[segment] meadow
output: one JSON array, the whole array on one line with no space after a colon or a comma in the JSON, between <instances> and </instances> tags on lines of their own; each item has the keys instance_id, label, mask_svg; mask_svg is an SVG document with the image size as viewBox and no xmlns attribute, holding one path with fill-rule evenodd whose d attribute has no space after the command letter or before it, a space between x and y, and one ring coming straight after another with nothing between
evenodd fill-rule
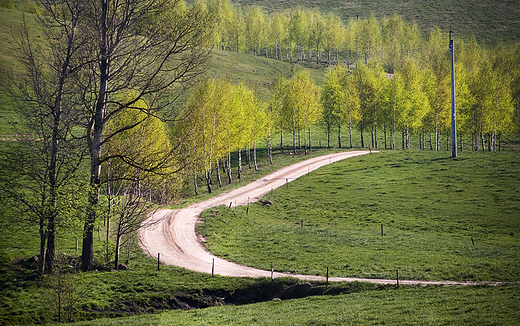
<instances>
[{"instance_id":1,"label":"meadow","mask_svg":"<svg viewBox=\"0 0 520 326\"><path fill-rule=\"evenodd\" d=\"M249 209L220 207L204 212L202 218L206 223L198 224L198 231L208 239L205 245L215 254L239 263L268 270L273 262L277 271L318 275L325 275L327 266L332 276L375 278L394 278L396 269L400 269L400 277L408 279L468 281L500 281L507 282L520 280L520 242L518 238L520 231L520 168L517 155L463 152L455 159L449 158L446 152L422 152L385 151L342 161L314 172L268 194L265 199L272 201L273 205L253 204Z\"/></svg>"}]
</instances>

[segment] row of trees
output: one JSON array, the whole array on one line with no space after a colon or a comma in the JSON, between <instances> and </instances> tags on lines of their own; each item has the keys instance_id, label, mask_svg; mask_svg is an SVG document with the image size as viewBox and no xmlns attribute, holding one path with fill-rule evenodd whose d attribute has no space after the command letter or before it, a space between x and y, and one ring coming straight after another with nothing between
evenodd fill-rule
<instances>
[{"instance_id":1,"label":"row of trees","mask_svg":"<svg viewBox=\"0 0 520 326\"><path fill-rule=\"evenodd\" d=\"M96 220L108 213L119 217L116 254L116 261L121 235L127 232L135 216L142 217L144 201L152 199L151 184L156 185L155 196L164 200L169 176L183 166L175 158L176 148L169 138L167 124L177 118L176 102L199 76L205 72L209 52L208 46L212 31L211 20L204 9L196 5L189 7L181 0L120 1L108 0L41 0L37 2L42 14L35 16L41 28L43 42L37 43L31 38L25 23L17 38L20 49L20 59L24 69L22 73L13 72L11 78L11 94L20 113L20 121L16 126L21 141L12 144L13 150L3 152L2 163L2 191L23 214L40 222L40 273L52 272L56 248L56 224L80 215L84 225L81 262L83 271L93 268L93 237ZM109 202L109 212L105 212L100 202L101 189L105 192Z\"/></svg>"},{"instance_id":2,"label":"row of trees","mask_svg":"<svg viewBox=\"0 0 520 326\"><path fill-rule=\"evenodd\" d=\"M325 61L329 64L342 62L348 66L357 62L368 62L375 58L382 64L385 70L391 73L404 59L408 53L420 53L423 43L423 34L415 23L408 23L395 13L380 20L372 15L365 18L353 17L346 22L342 21L338 16L332 13L325 14L316 9L297 8L292 10L267 15L261 8L254 6L246 10L232 4L227 0L207 0L204 4L216 23L216 32L213 42L213 47L225 50L245 52L283 60L303 60L319 62Z\"/></svg>"},{"instance_id":3,"label":"row of trees","mask_svg":"<svg viewBox=\"0 0 520 326\"><path fill-rule=\"evenodd\" d=\"M350 69L344 64L332 65L327 70L323 87L319 88L314 84L305 70L300 69L289 79L281 77L274 82L271 97L268 103L259 103L252 92L243 85L234 86L227 81L211 80L202 85L192 96L187 104L188 117L176 126L179 134L184 134L186 129L194 131L182 146L186 159L191 158L192 172L203 170L209 193L212 185L211 175L214 171L221 186L220 165L228 172L228 182L231 183L230 160L232 151L238 151L238 178L241 172L241 150L253 148L255 169L257 143L262 139L267 139L268 154L271 159L273 135L280 134L280 150L284 151L284 132L292 133L293 152L303 147L305 154L311 147L311 127L321 120L327 125L328 146L331 147L331 128L338 128L338 147L342 147L341 127L348 125L349 147L353 147L352 131L355 127L360 132L361 147L378 148L378 132L384 132L384 148L396 149L396 136L401 132L403 149L410 149L410 138L412 133L419 136L421 149L425 150L428 142L431 150L441 150L443 135L448 148L451 143L451 104L449 52L447 47L443 46L444 34L437 30L428 39L429 45L426 57L422 62L410 55L405 58L401 66L391 74L387 73L381 64L362 64ZM458 131L462 151L465 137L471 136L471 149L494 151L500 146L500 137L519 130L520 58L520 46L512 51L497 47L490 50L482 49L474 41L460 45L455 73ZM365 136L369 131L371 142L365 145Z\"/></svg>"},{"instance_id":4,"label":"row of trees","mask_svg":"<svg viewBox=\"0 0 520 326\"><path fill-rule=\"evenodd\" d=\"M311 126L319 120L321 109L320 90L311 80L307 71L299 70L291 79L281 77L277 79L271 103L260 103L252 90L242 84L235 85L225 80L209 80L202 84L191 96L185 107L186 116L176 124L173 133L175 139L180 140L182 159L195 175L195 189L197 193L197 170L203 172L209 194L211 193L212 173L215 172L217 184L222 185L220 166L227 175L227 182L232 183L231 162L231 153L236 151L238 156L237 177L241 179L242 167L242 151L245 151L248 165L258 169L256 157L257 144L267 139L268 155L272 165L272 151L273 135L280 133L283 153L283 132L290 129L293 139L293 152L296 153L296 148L302 149L301 133L303 130L303 144L305 153L311 148ZM251 148L254 152L251 160ZM187 135L184 139L181 135Z\"/></svg>"}]
</instances>

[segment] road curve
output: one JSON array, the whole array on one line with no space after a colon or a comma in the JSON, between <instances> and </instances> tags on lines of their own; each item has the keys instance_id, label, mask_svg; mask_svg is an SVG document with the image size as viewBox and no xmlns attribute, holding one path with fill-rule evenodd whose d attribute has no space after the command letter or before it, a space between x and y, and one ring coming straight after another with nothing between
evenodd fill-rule
<instances>
[{"instance_id":1,"label":"road curve","mask_svg":"<svg viewBox=\"0 0 520 326\"><path fill-rule=\"evenodd\" d=\"M325 281L325 276L290 274L267 271L237 264L213 255L207 251L195 230L195 226L202 211L219 205L235 206L246 205L259 199L270 191L323 166L332 163L348 158L371 153L367 151L350 151L326 155L310 159L285 167L244 186L201 202L193 204L183 209L159 209L145 220L138 232L141 248L152 257L156 257L160 252L160 263L182 267L196 272L209 273L213 272L217 275L239 277L290 277L312 281ZM400 280L399 284L414 284L462 285L481 284L473 282L430 281ZM395 284L397 280L381 279L370 279L335 277L330 277L328 281L356 281L383 284Z\"/></svg>"}]
</instances>

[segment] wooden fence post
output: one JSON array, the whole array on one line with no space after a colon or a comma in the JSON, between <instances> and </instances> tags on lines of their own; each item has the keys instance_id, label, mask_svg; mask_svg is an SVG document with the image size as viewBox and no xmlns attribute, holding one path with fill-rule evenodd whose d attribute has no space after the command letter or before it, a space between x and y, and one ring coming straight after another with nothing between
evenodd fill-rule
<instances>
[{"instance_id":1,"label":"wooden fence post","mask_svg":"<svg viewBox=\"0 0 520 326\"><path fill-rule=\"evenodd\" d=\"M326 285L328 285L329 281L329 267L327 267L326 278Z\"/></svg>"},{"instance_id":2,"label":"wooden fence post","mask_svg":"<svg viewBox=\"0 0 520 326\"><path fill-rule=\"evenodd\" d=\"M399 269L397 269L396 272L396 282L397 280L396 284L398 290L399 287Z\"/></svg>"},{"instance_id":3,"label":"wooden fence post","mask_svg":"<svg viewBox=\"0 0 520 326\"><path fill-rule=\"evenodd\" d=\"M212 271L211 274L213 278L214 275L214 268L215 264L215 260L213 257L212 264Z\"/></svg>"},{"instance_id":4,"label":"wooden fence post","mask_svg":"<svg viewBox=\"0 0 520 326\"><path fill-rule=\"evenodd\" d=\"M160 253L158 253L157 260L157 271L161 270L160 269Z\"/></svg>"}]
</instances>

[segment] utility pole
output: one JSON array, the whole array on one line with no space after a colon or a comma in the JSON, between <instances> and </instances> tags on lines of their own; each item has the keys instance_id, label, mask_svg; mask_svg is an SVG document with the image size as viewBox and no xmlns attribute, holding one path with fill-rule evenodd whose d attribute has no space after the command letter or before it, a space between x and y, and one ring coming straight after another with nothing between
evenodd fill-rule
<instances>
[{"instance_id":1,"label":"utility pole","mask_svg":"<svg viewBox=\"0 0 520 326\"><path fill-rule=\"evenodd\" d=\"M452 37L452 28L450 25L449 40L449 46L451 62L451 97L452 119L452 157L457 157L457 148L456 127L456 121L455 98L455 83L454 60L454 45Z\"/></svg>"}]
</instances>

